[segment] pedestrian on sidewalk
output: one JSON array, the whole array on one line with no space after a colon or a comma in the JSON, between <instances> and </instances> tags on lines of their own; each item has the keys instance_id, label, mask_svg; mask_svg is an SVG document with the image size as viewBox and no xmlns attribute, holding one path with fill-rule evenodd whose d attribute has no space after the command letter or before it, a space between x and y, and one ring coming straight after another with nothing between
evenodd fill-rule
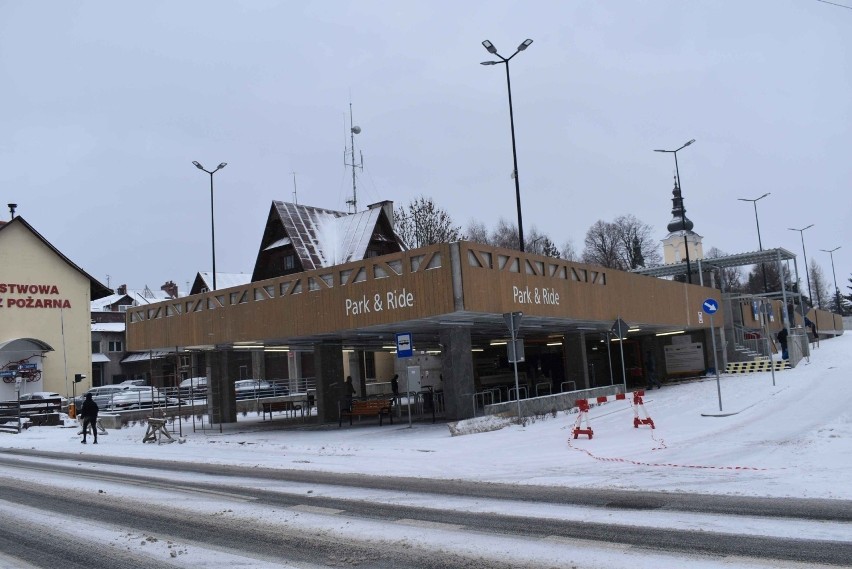
<instances>
[{"instance_id":1,"label":"pedestrian on sidewalk","mask_svg":"<svg viewBox=\"0 0 852 569\"><path fill-rule=\"evenodd\" d=\"M97 444L97 420L99 409L98 405L93 399L91 393L86 393L85 398L80 413L80 417L83 419L82 424L82 429L83 438L81 442L83 444L87 443L86 438L89 426L92 430L93 438L93 444Z\"/></svg>"}]
</instances>

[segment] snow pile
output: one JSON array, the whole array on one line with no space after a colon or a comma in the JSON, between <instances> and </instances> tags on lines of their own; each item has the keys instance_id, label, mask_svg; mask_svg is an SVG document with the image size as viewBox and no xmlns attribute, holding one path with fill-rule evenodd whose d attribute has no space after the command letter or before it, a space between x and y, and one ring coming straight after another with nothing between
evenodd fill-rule
<instances>
[{"instance_id":1,"label":"snow pile","mask_svg":"<svg viewBox=\"0 0 852 569\"><path fill-rule=\"evenodd\" d=\"M507 417L502 416L488 415L490 416L478 417L449 423L448 426L451 436L459 436L477 433L481 433L499 430L513 424L513 420Z\"/></svg>"}]
</instances>

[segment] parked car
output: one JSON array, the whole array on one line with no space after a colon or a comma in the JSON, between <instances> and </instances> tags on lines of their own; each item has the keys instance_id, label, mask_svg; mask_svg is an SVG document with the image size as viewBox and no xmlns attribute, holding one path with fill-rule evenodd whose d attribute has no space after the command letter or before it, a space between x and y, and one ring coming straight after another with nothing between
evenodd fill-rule
<instances>
[{"instance_id":1,"label":"parked car","mask_svg":"<svg viewBox=\"0 0 852 569\"><path fill-rule=\"evenodd\" d=\"M144 379L129 379L131 380L126 380L120 383L119 385L142 386L146 386L148 382Z\"/></svg>"},{"instance_id":2,"label":"parked car","mask_svg":"<svg viewBox=\"0 0 852 569\"><path fill-rule=\"evenodd\" d=\"M81 409L86 393L91 393L94 401L100 409L107 409L111 404L112 396L131 387L127 385L117 385L109 385L94 387L90 389L86 392L75 398L75 405L78 412Z\"/></svg>"},{"instance_id":3,"label":"parked car","mask_svg":"<svg viewBox=\"0 0 852 569\"><path fill-rule=\"evenodd\" d=\"M56 399L60 400L59 407L55 411L60 411L66 409L69 401L66 398L55 392L45 392L41 392L21 393L19 398L22 408L25 408L27 404L33 404L40 403L44 400L52 400Z\"/></svg>"},{"instance_id":4,"label":"parked car","mask_svg":"<svg viewBox=\"0 0 852 569\"><path fill-rule=\"evenodd\" d=\"M110 405L106 408L110 410L121 410L136 409L148 407L155 405L178 405L179 402L177 398L167 396L165 393L153 387L143 386L127 386L127 388L113 395Z\"/></svg>"},{"instance_id":5,"label":"parked car","mask_svg":"<svg viewBox=\"0 0 852 569\"><path fill-rule=\"evenodd\" d=\"M283 395L288 395L289 391L286 387L273 384L265 380L253 379L235 380L235 393L236 399L244 399L268 397Z\"/></svg>"},{"instance_id":6,"label":"parked car","mask_svg":"<svg viewBox=\"0 0 852 569\"><path fill-rule=\"evenodd\" d=\"M207 390L207 377L193 377L182 380L179 385L178 390L179 395L182 399L199 398L204 398Z\"/></svg>"}]
</instances>

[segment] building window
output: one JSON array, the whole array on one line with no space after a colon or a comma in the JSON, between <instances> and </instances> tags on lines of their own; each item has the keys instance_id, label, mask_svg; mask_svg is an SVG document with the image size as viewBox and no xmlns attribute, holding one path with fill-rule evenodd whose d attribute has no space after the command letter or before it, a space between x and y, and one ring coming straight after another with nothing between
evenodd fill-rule
<instances>
[{"instance_id":1,"label":"building window","mask_svg":"<svg viewBox=\"0 0 852 569\"><path fill-rule=\"evenodd\" d=\"M376 257L380 255L378 251L372 249L368 249L366 253L366 258Z\"/></svg>"},{"instance_id":2,"label":"building window","mask_svg":"<svg viewBox=\"0 0 852 569\"><path fill-rule=\"evenodd\" d=\"M283 257L283 270L291 270L295 268L295 256L291 254L292 255L287 255Z\"/></svg>"},{"instance_id":3,"label":"building window","mask_svg":"<svg viewBox=\"0 0 852 569\"><path fill-rule=\"evenodd\" d=\"M91 341L91 353L95 354L96 353L100 353L100 341L96 340L92 340L94 341Z\"/></svg>"},{"instance_id":4,"label":"building window","mask_svg":"<svg viewBox=\"0 0 852 569\"><path fill-rule=\"evenodd\" d=\"M121 341L109 341L108 344L108 351L111 352L122 352L123 350L123 342Z\"/></svg>"}]
</instances>

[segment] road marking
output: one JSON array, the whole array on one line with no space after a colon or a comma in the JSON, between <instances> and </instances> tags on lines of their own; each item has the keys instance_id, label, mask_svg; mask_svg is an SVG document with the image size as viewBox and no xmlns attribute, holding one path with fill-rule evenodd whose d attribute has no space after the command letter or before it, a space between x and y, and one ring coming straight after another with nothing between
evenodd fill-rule
<instances>
[{"instance_id":1,"label":"road marking","mask_svg":"<svg viewBox=\"0 0 852 569\"><path fill-rule=\"evenodd\" d=\"M398 519L395 523L412 526L431 529L452 530L460 530L466 527L463 525L453 524L411 519Z\"/></svg>"},{"instance_id":2,"label":"road marking","mask_svg":"<svg viewBox=\"0 0 852 569\"><path fill-rule=\"evenodd\" d=\"M319 514L334 515L339 514L345 512L345 510L306 505L303 504L290 507L290 509L307 513L314 513Z\"/></svg>"}]
</instances>

